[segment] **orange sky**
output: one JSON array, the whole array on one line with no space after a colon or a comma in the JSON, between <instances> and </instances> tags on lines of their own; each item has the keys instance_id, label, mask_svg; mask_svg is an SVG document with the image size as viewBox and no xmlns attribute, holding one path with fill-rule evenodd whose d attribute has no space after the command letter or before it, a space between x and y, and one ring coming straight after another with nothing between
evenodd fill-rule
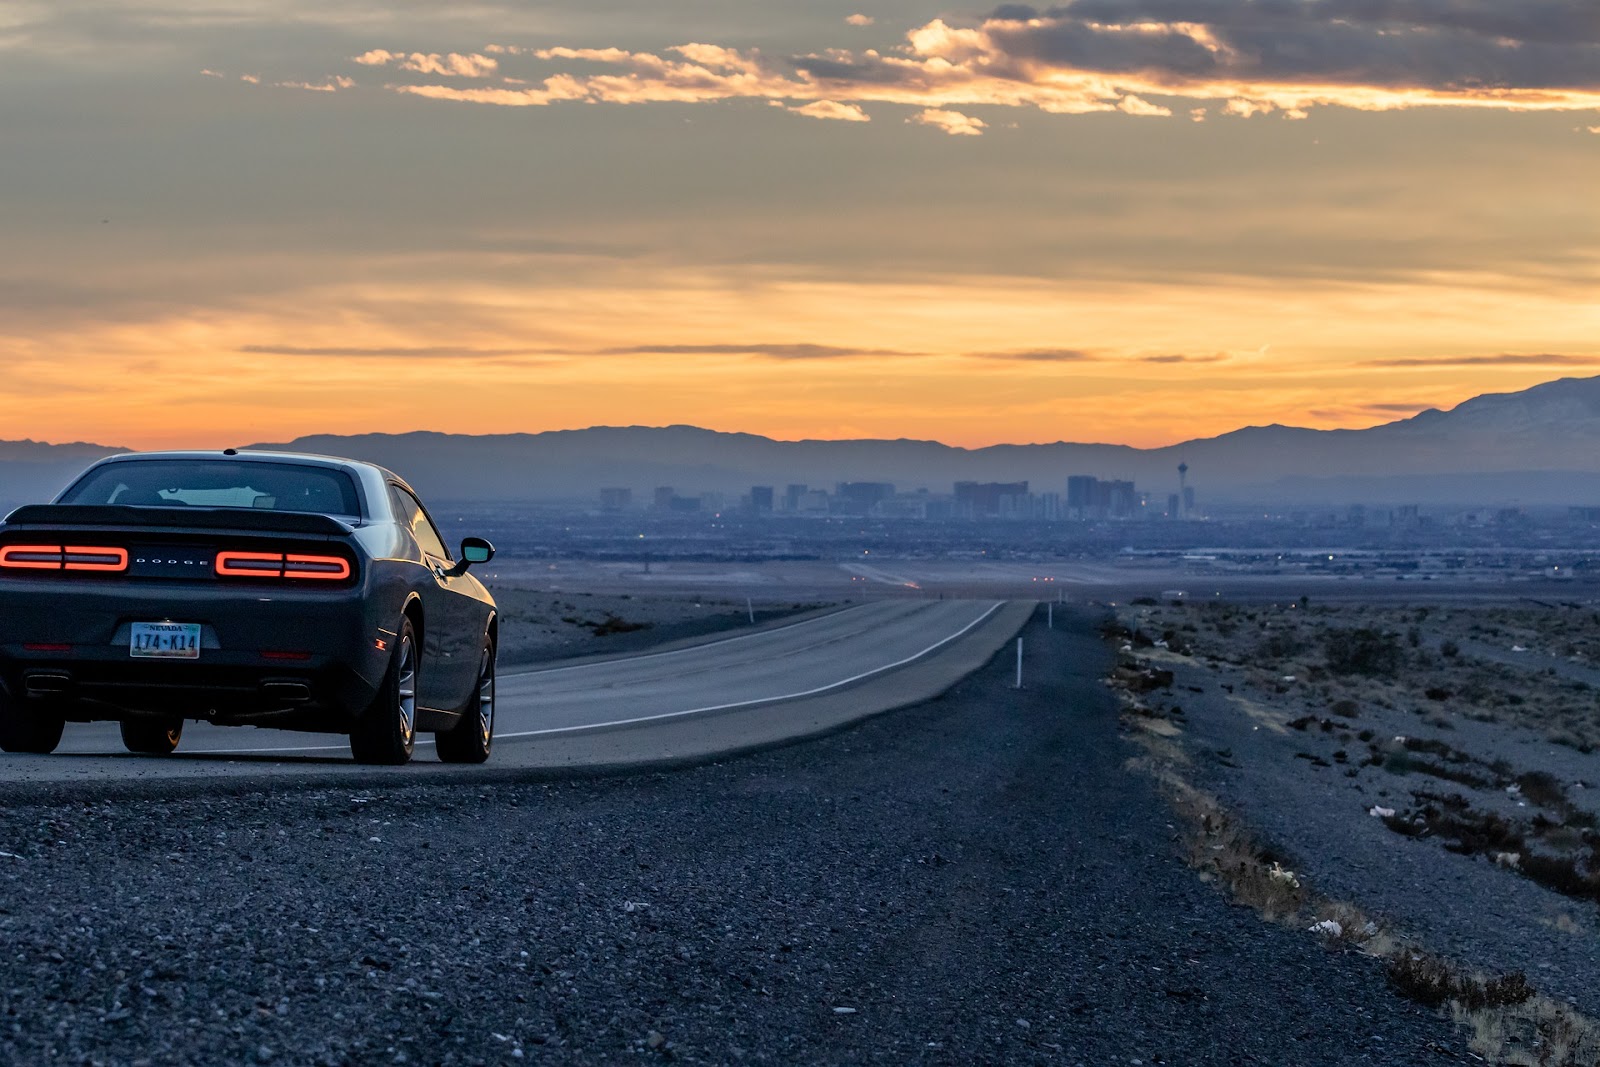
<instances>
[{"instance_id":1,"label":"orange sky","mask_svg":"<svg viewBox=\"0 0 1600 1067\"><path fill-rule=\"evenodd\" d=\"M1160 23L1155 0L1080 0L1084 14L966 20L904 1L859 16L712 2L664 25L557 3L536 16L483 9L400 15L381 5L239 4L231 16L180 1L155 33L110 46L99 14L28 5L0 27L0 214L11 220L0 280L1 436L147 447L284 440L303 433L428 429L472 433L679 422L779 437L924 437L962 445L1063 440L1159 445L1263 422L1359 427L1562 376L1600 374L1600 135L1600 45L1568 27L1564 0L1533 0L1488 25L1480 7L1430 7L1440 22L1414 43L1438 78L1390 69L1359 23ZM1286 65L1261 37L1345 50L1338 74ZM1469 92L1450 88L1489 68L1504 82ZM1373 25L1373 40L1420 30ZM1106 22L1105 5L1146 21ZM154 18L130 5L118 26Z\"/></svg>"}]
</instances>

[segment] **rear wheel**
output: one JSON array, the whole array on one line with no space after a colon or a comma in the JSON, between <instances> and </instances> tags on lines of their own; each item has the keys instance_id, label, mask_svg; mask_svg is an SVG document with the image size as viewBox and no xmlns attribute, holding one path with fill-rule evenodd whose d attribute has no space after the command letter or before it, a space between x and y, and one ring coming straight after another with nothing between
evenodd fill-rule
<instances>
[{"instance_id":1,"label":"rear wheel","mask_svg":"<svg viewBox=\"0 0 1600 1067\"><path fill-rule=\"evenodd\" d=\"M416 687L420 658L411 621L407 617L402 624L390 665L378 693L371 704L355 723L350 736L350 747L355 761L366 764L399 765L411 760L415 741L416 706Z\"/></svg>"},{"instance_id":2,"label":"rear wheel","mask_svg":"<svg viewBox=\"0 0 1600 1067\"><path fill-rule=\"evenodd\" d=\"M0 749L13 753L47 754L53 752L60 742L64 727L64 717L45 709L21 704L0 693Z\"/></svg>"},{"instance_id":3,"label":"rear wheel","mask_svg":"<svg viewBox=\"0 0 1600 1067\"><path fill-rule=\"evenodd\" d=\"M183 720L178 718L142 718L122 721L120 726L123 743L130 752L155 755L167 755L174 751L179 743L183 728Z\"/></svg>"},{"instance_id":4,"label":"rear wheel","mask_svg":"<svg viewBox=\"0 0 1600 1067\"><path fill-rule=\"evenodd\" d=\"M495 705L495 646L491 640L486 639L480 664L480 670L472 701L457 724L449 731L435 734L438 757L442 762L465 763L483 763L488 759L493 741Z\"/></svg>"}]
</instances>

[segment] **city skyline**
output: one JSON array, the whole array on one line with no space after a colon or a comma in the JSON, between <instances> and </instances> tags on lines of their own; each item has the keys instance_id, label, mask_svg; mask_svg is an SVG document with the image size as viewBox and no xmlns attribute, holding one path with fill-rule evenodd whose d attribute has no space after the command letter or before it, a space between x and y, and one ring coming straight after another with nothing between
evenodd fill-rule
<instances>
[{"instance_id":1,"label":"city skyline","mask_svg":"<svg viewBox=\"0 0 1600 1067\"><path fill-rule=\"evenodd\" d=\"M14 3L0 18L0 201L11 255L0 269L0 341L9 437L163 448L372 431L528 432L602 425L691 424L782 439L919 438L968 447L1067 440L1153 447L1264 423L1359 428L1560 377L1600 372L1600 218L1588 191L1600 184L1600 25L1580 0L1536 0L1496 11L1481 4L1211 3L1182 11L1166 0L1100 0L966 12L910 0L794 5L697 0L667 10L629 0L446 7L177 0L167 5Z\"/></svg>"}]
</instances>

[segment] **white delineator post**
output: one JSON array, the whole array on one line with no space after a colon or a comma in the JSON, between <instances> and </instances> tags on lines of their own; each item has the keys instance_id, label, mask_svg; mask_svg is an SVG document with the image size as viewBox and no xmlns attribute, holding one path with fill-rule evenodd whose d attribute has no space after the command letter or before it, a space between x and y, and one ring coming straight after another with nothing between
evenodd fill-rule
<instances>
[{"instance_id":1,"label":"white delineator post","mask_svg":"<svg viewBox=\"0 0 1600 1067\"><path fill-rule=\"evenodd\" d=\"M1023 639L1018 637L1016 645L1016 683L1015 688L1020 690L1022 686L1023 644Z\"/></svg>"},{"instance_id":2,"label":"white delineator post","mask_svg":"<svg viewBox=\"0 0 1600 1067\"><path fill-rule=\"evenodd\" d=\"M752 599L747 596L747 611L750 623L753 625L755 621L753 611Z\"/></svg>"},{"instance_id":3,"label":"white delineator post","mask_svg":"<svg viewBox=\"0 0 1600 1067\"><path fill-rule=\"evenodd\" d=\"M1053 630L1053 603L1047 603L1047 624L1049 629Z\"/></svg>"}]
</instances>

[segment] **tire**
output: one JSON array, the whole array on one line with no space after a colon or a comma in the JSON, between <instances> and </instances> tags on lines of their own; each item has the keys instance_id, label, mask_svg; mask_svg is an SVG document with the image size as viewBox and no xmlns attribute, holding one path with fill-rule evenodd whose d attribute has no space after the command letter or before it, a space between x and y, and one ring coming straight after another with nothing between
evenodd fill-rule
<instances>
[{"instance_id":1,"label":"tire","mask_svg":"<svg viewBox=\"0 0 1600 1067\"><path fill-rule=\"evenodd\" d=\"M436 748L440 762L478 764L486 762L492 747L495 721L495 669L496 649L494 643L486 637L483 649L478 680L474 690L472 700L459 721L451 730L435 734Z\"/></svg>"},{"instance_id":2,"label":"tire","mask_svg":"<svg viewBox=\"0 0 1600 1067\"><path fill-rule=\"evenodd\" d=\"M40 708L23 705L0 693L0 750L13 753L50 754L58 746L63 733L65 720L62 715Z\"/></svg>"},{"instance_id":3,"label":"tire","mask_svg":"<svg viewBox=\"0 0 1600 1067\"><path fill-rule=\"evenodd\" d=\"M421 665L421 657L411 620L404 618L387 672L374 700L356 721L350 735L351 756L359 763L381 765L403 765L411 760L415 742L416 702L416 684Z\"/></svg>"},{"instance_id":4,"label":"tire","mask_svg":"<svg viewBox=\"0 0 1600 1067\"><path fill-rule=\"evenodd\" d=\"M120 724L121 734L124 745L130 752L153 755L168 755L178 747L183 728L183 720L178 718L124 720Z\"/></svg>"}]
</instances>

